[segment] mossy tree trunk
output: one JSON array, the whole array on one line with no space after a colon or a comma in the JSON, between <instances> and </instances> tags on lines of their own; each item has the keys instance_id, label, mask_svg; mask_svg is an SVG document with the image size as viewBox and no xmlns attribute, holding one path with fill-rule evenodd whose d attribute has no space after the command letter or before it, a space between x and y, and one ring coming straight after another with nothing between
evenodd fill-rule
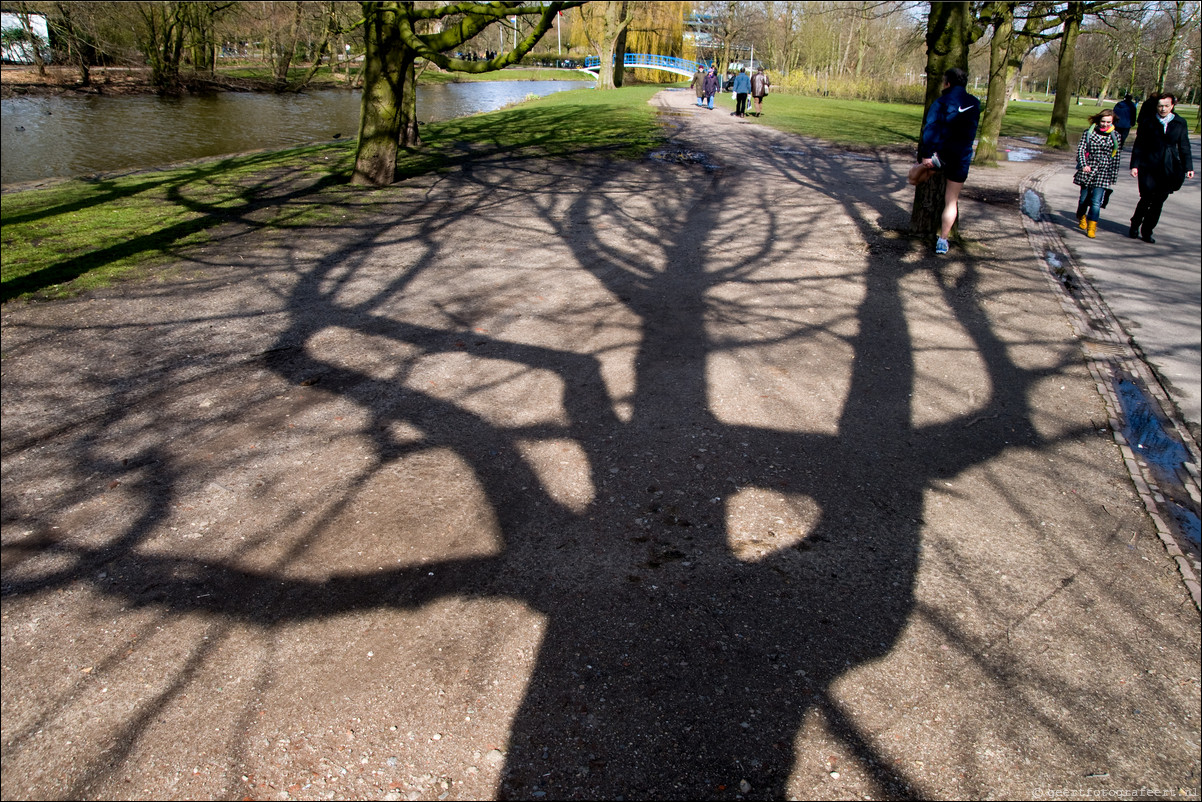
<instances>
[{"instance_id":1,"label":"mossy tree trunk","mask_svg":"<svg viewBox=\"0 0 1202 802\"><path fill-rule=\"evenodd\" d=\"M520 61L552 26L560 9L577 6L582 2L552 2L545 5L514 2L474 3L420 7L414 2L374 2L363 1L365 49L359 142L351 182L356 185L385 186L394 182L398 149L420 147L416 109L416 60L419 56L446 70L475 73L498 70ZM496 22L502 24L509 15L539 17L531 32L511 50L486 61L464 61L446 55ZM431 33L418 33L418 27L435 28ZM443 21L448 15L454 18L449 24Z\"/></svg>"},{"instance_id":2,"label":"mossy tree trunk","mask_svg":"<svg viewBox=\"0 0 1202 802\"><path fill-rule=\"evenodd\" d=\"M1017 72L1008 55L1013 44L1014 8L1010 3L998 3L994 9L994 15L990 21L992 32L990 43L990 62L987 91L987 101L983 109L979 130L978 145L974 158L974 164L992 166L997 165L998 145L1001 125L1009 102L1009 94L1013 78Z\"/></svg>"},{"instance_id":3,"label":"mossy tree trunk","mask_svg":"<svg viewBox=\"0 0 1202 802\"><path fill-rule=\"evenodd\" d=\"M368 186L384 186L393 183L402 128L403 91L405 82L412 74L412 53L401 41L399 31L400 10L397 2L364 2L364 18L365 51L361 113L357 155L351 184Z\"/></svg>"},{"instance_id":4,"label":"mossy tree trunk","mask_svg":"<svg viewBox=\"0 0 1202 802\"><path fill-rule=\"evenodd\" d=\"M1057 88L1047 140L1047 146L1059 149L1068 148L1067 122L1073 91L1076 44L1080 33L1084 12L1084 2L1069 2L1064 21L1064 30L1061 37L1061 47L1058 64Z\"/></svg>"},{"instance_id":5,"label":"mossy tree trunk","mask_svg":"<svg viewBox=\"0 0 1202 802\"><path fill-rule=\"evenodd\" d=\"M612 82L614 87L621 87L624 82L626 45L630 22L633 17L633 13L628 11L632 4L624 0L621 4L620 15L622 19L626 20L626 24L622 25L615 40L613 52L613 73Z\"/></svg>"},{"instance_id":6,"label":"mossy tree trunk","mask_svg":"<svg viewBox=\"0 0 1202 802\"><path fill-rule=\"evenodd\" d=\"M581 16L585 37L599 60L598 73L596 88L600 90L612 89L622 85L624 72L625 34L633 18L632 4L623 0L594 0L583 7Z\"/></svg>"},{"instance_id":7,"label":"mossy tree trunk","mask_svg":"<svg viewBox=\"0 0 1202 802\"><path fill-rule=\"evenodd\" d=\"M1016 80L1026 57L1035 46L1056 37L1045 33L1061 24L1061 17L1055 14L1055 3L1036 3L1025 9L1026 17L1020 30L1015 30L1015 7L1013 3L999 2L990 5L987 10L989 23L993 29L991 44L990 79L987 98L978 132L978 147L973 164L996 167L1000 131Z\"/></svg>"}]
</instances>

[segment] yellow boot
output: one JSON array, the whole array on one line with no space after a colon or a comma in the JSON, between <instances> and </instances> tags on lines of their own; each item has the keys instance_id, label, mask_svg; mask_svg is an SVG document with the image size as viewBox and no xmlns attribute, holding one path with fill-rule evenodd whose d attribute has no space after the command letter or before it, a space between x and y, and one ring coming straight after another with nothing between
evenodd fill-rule
<instances>
[{"instance_id":1,"label":"yellow boot","mask_svg":"<svg viewBox=\"0 0 1202 802\"><path fill-rule=\"evenodd\" d=\"M1088 221L1086 235L1089 238L1096 238L1097 225L1098 225L1097 221Z\"/></svg>"},{"instance_id":2,"label":"yellow boot","mask_svg":"<svg viewBox=\"0 0 1202 802\"><path fill-rule=\"evenodd\" d=\"M1087 215L1080 215L1078 223L1078 228L1083 231L1087 230Z\"/></svg>"}]
</instances>

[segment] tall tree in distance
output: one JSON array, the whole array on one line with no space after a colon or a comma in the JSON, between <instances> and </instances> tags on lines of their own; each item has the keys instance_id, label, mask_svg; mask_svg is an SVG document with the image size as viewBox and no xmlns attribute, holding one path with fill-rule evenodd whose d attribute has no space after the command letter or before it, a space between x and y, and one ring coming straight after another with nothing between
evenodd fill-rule
<instances>
[{"instance_id":1,"label":"tall tree in distance","mask_svg":"<svg viewBox=\"0 0 1202 802\"><path fill-rule=\"evenodd\" d=\"M1068 147L1067 120L1071 103L1076 47L1085 13L1088 4L1079 0L1069 2L1063 15L1064 27L1061 36L1061 45L1057 75L1057 89L1046 143L1049 147L1063 149Z\"/></svg>"},{"instance_id":2,"label":"tall tree in distance","mask_svg":"<svg viewBox=\"0 0 1202 802\"><path fill-rule=\"evenodd\" d=\"M1165 91L1166 81L1170 66L1181 47L1184 36L1186 32L1197 28L1199 21L1200 3L1183 0L1174 0L1163 5L1162 10L1168 24L1168 36L1157 54L1156 67L1156 91L1161 93Z\"/></svg>"},{"instance_id":3,"label":"tall tree in distance","mask_svg":"<svg viewBox=\"0 0 1202 802\"><path fill-rule=\"evenodd\" d=\"M666 2L635 2L633 18L627 31L626 52L646 53L679 57L683 56L684 17L689 3L678 0L670 0ZM678 81L680 77L658 70L636 68L634 74L636 79L645 83L668 83Z\"/></svg>"},{"instance_id":4,"label":"tall tree in distance","mask_svg":"<svg viewBox=\"0 0 1202 802\"><path fill-rule=\"evenodd\" d=\"M995 2L982 9L982 22L991 28L989 79L987 101L984 107L978 134L978 144L974 159L975 165L996 166L1000 130L1017 76L1028 54L1038 45L1053 39L1056 35L1050 32L1062 24L1053 2L1039 2L1019 5L1007 2ZM1016 25L1021 17L1022 25L1016 29Z\"/></svg>"},{"instance_id":5,"label":"tall tree in distance","mask_svg":"<svg viewBox=\"0 0 1202 802\"><path fill-rule=\"evenodd\" d=\"M1071 102L1078 40L1086 15L1096 15L1109 10L1122 7L1124 3L1119 2L1074 0L1058 15L1064 27L1060 33L1061 43L1057 74L1057 88L1047 140L1048 146L1062 149L1068 147L1067 121Z\"/></svg>"},{"instance_id":6,"label":"tall tree in distance","mask_svg":"<svg viewBox=\"0 0 1202 802\"><path fill-rule=\"evenodd\" d=\"M141 23L138 38L139 46L151 70L151 83L162 92L178 92L181 88L180 64L184 49L184 9L180 2L137 2L136 7Z\"/></svg>"}]
</instances>

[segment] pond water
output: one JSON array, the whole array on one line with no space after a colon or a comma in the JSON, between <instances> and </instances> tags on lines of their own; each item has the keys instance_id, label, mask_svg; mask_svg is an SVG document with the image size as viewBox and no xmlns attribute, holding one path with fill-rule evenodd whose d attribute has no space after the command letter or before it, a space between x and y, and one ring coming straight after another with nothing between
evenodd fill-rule
<instances>
[{"instance_id":1,"label":"pond water","mask_svg":"<svg viewBox=\"0 0 1202 802\"><path fill-rule=\"evenodd\" d=\"M51 178L159 166L191 159L357 137L361 92L323 90L297 94L235 93L167 98L156 96L64 96L11 98L0 101L0 185ZM566 90L592 87L588 81L491 81L423 86L418 89L418 117L422 122L443 120L494 110L534 95L542 96Z\"/></svg>"}]
</instances>

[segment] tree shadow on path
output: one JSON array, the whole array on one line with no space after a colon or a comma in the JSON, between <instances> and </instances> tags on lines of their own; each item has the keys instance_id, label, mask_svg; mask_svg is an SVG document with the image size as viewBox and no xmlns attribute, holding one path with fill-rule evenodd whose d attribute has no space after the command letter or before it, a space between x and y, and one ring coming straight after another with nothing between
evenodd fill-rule
<instances>
[{"instance_id":1,"label":"tree shadow on path","mask_svg":"<svg viewBox=\"0 0 1202 802\"><path fill-rule=\"evenodd\" d=\"M873 223L838 188L864 180L863 165L817 155L805 162L764 149L748 154L728 142L722 170L669 166L535 168L486 158L416 190L397 220L339 234L315 261L298 256L281 310L286 318L261 362L291 387L314 381L323 399L353 404L370 457L344 495L307 526L307 541L345 537L335 521L374 477L415 455L449 453L469 468L499 539L496 552L308 580L288 573L299 546L269 568L139 548L166 517L163 504L186 483L170 453L145 457L162 466L141 520L100 547L79 547L51 539L25 545L72 558L56 571L5 578L6 599L90 579L98 566L109 566L102 593L178 615L199 612L270 631L291 623L382 609L416 610L447 598L514 600L546 621L526 692L513 720L499 795L506 798L787 797L799 732L813 715L856 757L878 795L918 799L930 793L890 763L830 690L838 678L888 655L913 617L926 494L933 484L990 462L1016 442L1038 442L1027 400L1033 384L1063 366L1036 372L1016 367L971 293L974 265L943 287L944 310L966 330L986 370L990 392L970 410L934 423L914 424L915 353L902 282L912 268L897 258L864 258ZM569 444L587 494L565 501L529 444ZM520 316L506 299L564 287L580 287L567 304ZM153 401L148 395L119 408L97 431ZM520 250L509 276L500 256L511 242ZM323 346L332 329L345 338L338 350ZM516 264L535 251L555 261ZM874 212L897 214L882 197ZM428 534L396 530L396 539Z\"/></svg>"}]
</instances>

